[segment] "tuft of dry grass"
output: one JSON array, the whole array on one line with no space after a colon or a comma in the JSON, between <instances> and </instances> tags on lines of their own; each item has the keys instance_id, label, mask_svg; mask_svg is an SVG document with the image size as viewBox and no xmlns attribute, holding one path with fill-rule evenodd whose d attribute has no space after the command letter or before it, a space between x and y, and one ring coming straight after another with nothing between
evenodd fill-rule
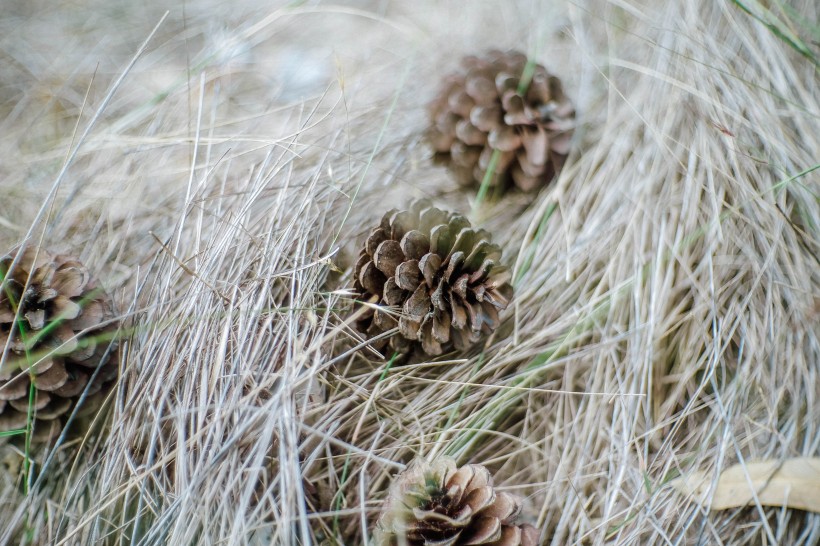
<instances>
[{"instance_id":1,"label":"tuft of dry grass","mask_svg":"<svg viewBox=\"0 0 820 546\"><path fill-rule=\"evenodd\" d=\"M0 247L7 248L29 235L76 252L116 296L126 325L121 379L94 431L83 439L35 454L29 494L24 494L20 449L11 444L0 447L0 544L366 544L392 477L414 457L444 455L488 466L498 485L527 498L522 519L543 529L542 544L816 544L820 539L820 514L757 506L711 513L667 486L670 480L695 469L717 473L736 462L820 453L820 175L820 91L813 62L730 0L650 3L597 0L582 4L553 1L456 2L206 2L166 7L87 0L81 3L11 2L0 16L0 193ZM500 331L470 353L402 367L368 349L350 326L350 275L358 243L386 209L422 195L467 214L504 244L517 291ZM523 49L562 78L577 106L579 125L569 162L554 185L538 194L475 204L432 159L424 140L424 104L460 56L492 46ZM786 14L803 25L819 18L814 1L796 0Z\"/></svg>"}]
</instances>

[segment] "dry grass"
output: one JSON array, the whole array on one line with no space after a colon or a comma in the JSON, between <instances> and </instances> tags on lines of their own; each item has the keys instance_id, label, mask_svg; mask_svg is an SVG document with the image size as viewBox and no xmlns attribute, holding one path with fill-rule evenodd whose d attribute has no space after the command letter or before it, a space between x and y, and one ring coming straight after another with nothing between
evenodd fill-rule
<instances>
[{"instance_id":1,"label":"dry grass","mask_svg":"<svg viewBox=\"0 0 820 546\"><path fill-rule=\"evenodd\" d=\"M37 458L28 496L19 470L0 475L0 544L364 544L392 476L415 456L446 454L490 466L502 486L527 497L524 518L544 529L543 544L818 544L820 515L758 506L712 514L670 489L668 480L690 470L718 471L738 461L820 453L820 299L818 170L820 95L815 64L730 2L469 3L419 2L188 3L173 7L131 69L130 59L163 16L163 6L91 1L61 5L19 1L3 8L0 37L0 244L6 249L30 233L52 247L78 252L113 292L129 327L120 385L110 398L106 434L95 433ZM351 259L363 234L389 206L422 195L466 212L506 244L506 258L515 270L517 295L500 331L472 354L396 368L358 344L348 324ZM431 160L423 138L423 107L438 79L461 55L491 46L520 48L562 76L579 109L579 126L570 162L555 185L531 199L517 196L472 210L469 200ZM803 22L819 19L814 1L794 1ZM20 454L7 444L2 456L10 467L19 466Z\"/></svg>"}]
</instances>

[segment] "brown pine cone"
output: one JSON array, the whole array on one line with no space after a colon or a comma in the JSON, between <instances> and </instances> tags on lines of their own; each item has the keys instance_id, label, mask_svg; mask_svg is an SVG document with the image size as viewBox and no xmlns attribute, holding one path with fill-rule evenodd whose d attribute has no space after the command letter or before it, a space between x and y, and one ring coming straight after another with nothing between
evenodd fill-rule
<instances>
[{"instance_id":1,"label":"brown pine cone","mask_svg":"<svg viewBox=\"0 0 820 546\"><path fill-rule=\"evenodd\" d=\"M508 493L495 491L492 478L484 466L469 464L458 468L451 458L440 458L432 464L417 460L399 475L391 487L385 510L378 523L375 535L377 546L456 546L465 545L510 546L536 546L539 536L538 530L531 525L514 523L522 508L520 499Z\"/></svg>"},{"instance_id":2,"label":"brown pine cone","mask_svg":"<svg viewBox=\"0 0 820 546\"><path fill-rule=\"evenodd\" d=\"M562 167L568 153L574 124L574 108L564 94L560 80L540 65L535 65L530 83L522 94L518 89L528 58L519 52L490 51L484 59L470 56L463 59L461 72L447 77L441 90L429 108L432 126L431 139L435 151L448 159L461 184L467 186L482 182L494 152L498 151L498 160L490 180L491 185L508 186L512 184L524 191L533 191L547 184Z\"/></svg>"},{"instance_id":3,"label":"brown pine cone","mask_svg":"<svg viewBox=\"0 0 820 546\"><path fill-rule=\"evenodd\" d=\"M29 246L24 249L14 269L9 270L20 249L15 249L0 259L0 406L0 431L24 429L27 424L30 384L34 384L33 416L36 430L58 429L73 409L78 398L85 392L87 397L80 412L84 414L94 410L103 397L101 393L118 376L118 361L115 348L103 359L116 327L111 321L113 315L109 297L98 288L86 269L80 262L63 255L54 256L44 250ZM100 371L91 379L97 367Z\"/></svg>"},{"instance_id":4,"label":"brown pine cone","mask_svg":"<svg viewBox=\"0 0 820 546\"><path fill-rule=\"evenodd\" d=\"M453 347L462 350L479 341L483 335L491 333L499 325L499 312L505 309L512 296L508 270L500 265L501 249L490 242L490 236L485 230L474 230L463 216L439 210L424 200L414 202L408 211L392 210L385 214L380 225L371 231L355 267L355 290L360 301L374 303L379 307L368 306L358 324L358 328L372 338L398 326L398 333L389 339L391 350L404 354L418 348L428 355L440 355ZM389 341L383 340L376 348L383 348Z\"/></svg>"}]
</instances>

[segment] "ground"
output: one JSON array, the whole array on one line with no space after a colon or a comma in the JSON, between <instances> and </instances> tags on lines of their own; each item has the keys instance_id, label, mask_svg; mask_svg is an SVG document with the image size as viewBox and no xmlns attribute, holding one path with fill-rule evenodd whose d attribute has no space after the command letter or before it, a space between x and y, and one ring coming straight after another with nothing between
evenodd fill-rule
<instances>
[{"instance_id":1,"label":"ground","mask_svg":"<svg viewBox=\"0 0 820 546\"><path fill-rule=\"evenodd\" d=\"M722 0L673 2L591 1L132 2L8 0L0 13L0 253L28 238L82 259L111 294L122 319L120 379L94 429L85 437L27 453L35 465L27 472L19 442L4 444L0 496L0 544L366 544L395 475L415 458L451 457L490 468L498 487L524 498L521 520L541 529L541 544L818 544L820 515L780 505L709 510L673 482L702 471L715 483L721 471L738 462L781 461L820 453L820 298L818 172L820 137L816 3L807 0L771 4ZM515 295L498 331L473 350L394 367L389 358L362 347L350 324L352 273L358 248L384 212L420 196L464 215L493 234L512 273ZM540 192L479 201L434 160L428 143L426 105L461 57L493 48L520 50L559 76L577 110L577 124L567 164L556 180Z\"/></svg>"}]
</instances>

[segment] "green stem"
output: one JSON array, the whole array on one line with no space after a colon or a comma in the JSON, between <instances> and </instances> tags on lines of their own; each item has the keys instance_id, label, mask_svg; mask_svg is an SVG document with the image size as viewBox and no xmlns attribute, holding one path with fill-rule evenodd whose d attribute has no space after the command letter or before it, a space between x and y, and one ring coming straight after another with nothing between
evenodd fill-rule
<instances>
[{"instance_id":1,"label":"green stem","mask_svg":"<svg viewBox=\"0 0 820 546\"><path fill-rule=\"evenodd\" d=\"M494 149L490 160L481 182L476 198L474 206L474 211L478 208L486 197L492 180L495 176L498 163L500 159L501 151L497 149ZM533 58L528 58L527 62L522 72L517 89L517 94L524 94L528 89L535 71L536 63Z\"/></svg>"}]
</instances>

